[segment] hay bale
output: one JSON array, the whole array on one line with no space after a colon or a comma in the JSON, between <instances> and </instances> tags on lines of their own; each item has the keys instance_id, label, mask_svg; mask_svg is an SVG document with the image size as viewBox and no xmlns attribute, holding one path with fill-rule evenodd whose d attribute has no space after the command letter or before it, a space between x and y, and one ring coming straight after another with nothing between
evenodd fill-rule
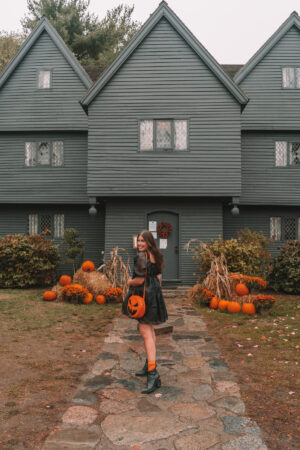
<instances>
[{"instance_id":1,"label":"hay bale","mask_svg":"<svg viewBox=\"0 0 300 450\"><path fill-rule=\"evenodd\" d=\"M106 290L112 287L112 283L108 279L105 274L97 271L89 272L84 272L81 268L78 269L73 278L73 282L81 284L85 288L89 290L89 292L96 296L103 293Z\"/></svg>"},{"instance_id":2,"label":"hay bale","mask_svg":"<svg viewBox=\"0 0 300 450\"><path fill-rule=\"evenodd\" d=\"M195 300L197 298L199 290L202 286L201 284L196 284L191 288L189 289L188 294L188 298L192 300Z\"/></svg>"},{"instance_id":3,"label":"hay bale","mask_svg":"<svg viewBox=\"0 0 300 450\"><path fill-rule=\"evenodd\" d=\"M57 295L57 300L61 301L63 300L62 296L63 286L62 286L58 284L58 285L53 286L51 290L55 292Z\"/></svg>"}]
</instances>

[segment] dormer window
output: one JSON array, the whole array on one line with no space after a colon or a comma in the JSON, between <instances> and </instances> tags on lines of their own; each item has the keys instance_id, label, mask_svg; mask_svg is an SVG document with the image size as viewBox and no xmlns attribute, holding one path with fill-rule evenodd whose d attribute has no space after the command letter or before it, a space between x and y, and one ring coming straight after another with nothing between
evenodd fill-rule
<instances>
[{"instance_id":1,"label":"dormer window","mask_svg":"<svg viewBox=\"0 0 300 450\"><path fill-rule=\"evenodd\" d=\"M288 89L300 89L300 67L285 67L283 68L282 69L282 84L283 88Z\"/></svg>"},{"instance_id":2,"label":"dormer window","mask_svg":"<svg viewBox=\"0 0 300 450\"><path fill-rule=\"evenodd\" d=\"M41 89L50 89L51 87L51 71L49 70L39 70L38 75L38 88Z\"/></svg>"},{"instance_id":3,"label":"dormer window","mask_svg":"<svg viewBox=\"0 0 300 450\"><path fill-rule=\"evenodd\" d=\"M171 151L173 150L178 151L187 150L188 146L188 120L162 119L156 119L154 120L141 120L139 124L140 151L147 151L151 150L158 151Z\"/></svg>"}]
</instances>

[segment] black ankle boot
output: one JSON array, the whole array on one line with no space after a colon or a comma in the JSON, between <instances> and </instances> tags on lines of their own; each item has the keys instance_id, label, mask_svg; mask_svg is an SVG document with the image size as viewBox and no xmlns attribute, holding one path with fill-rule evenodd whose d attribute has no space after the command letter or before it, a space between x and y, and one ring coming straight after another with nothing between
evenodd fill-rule
<instances>
[{"instance_id":1,"label":"black ankle boot","mask_svg":"<svg viewBox=\"0 0 300 450\"><path fill-rule=\"evenodd\" d=\"M161 386L161 382L159 374L156 369L154 369L152 370L147 372L147 387L141 391L141 393L146 394L153 392L153 391Z\"/></svg>"},{"instance_id":2,"label":"black ankle boot","mask_svg":"<svg viewBox=\"0 0 300 450\"><path fill-rule=\"evenodd\" d=\"M145 376L147 375L148 363L147 358L144 366L141 370L140 370L135 373L136 376Z\"/></svg>"}]
</instances>

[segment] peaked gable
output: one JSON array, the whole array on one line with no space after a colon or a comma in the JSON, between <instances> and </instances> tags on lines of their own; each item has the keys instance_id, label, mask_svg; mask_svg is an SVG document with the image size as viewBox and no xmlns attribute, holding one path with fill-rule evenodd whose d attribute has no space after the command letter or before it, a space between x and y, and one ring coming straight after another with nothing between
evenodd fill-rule
<instances>
[{"instance_id":1,"label":"peaked gable","mask_svg":"<svg viewBox=\"0 0 300 450\"><path fill-rule=\"evenodd\" d=\"M248 101L248 97L241 91L224 71L218 63L194 36L183 23L168 6L166 2L162 1L156 10L145 23L137 34L98 80L82 98L81 103L84 107L88 106L109 81L141 43L149 34L162 18L164 17L212 71L219 80L230 92L241 105L245 105Z\"/></svg>"},{"instance_id":2,"label":"peaked gable","mask_svg":"<svg viewBox=\"0 0 300 450\"><path fill-rule=\"evenodd\" d=\"M234 77L234 81L239 84L242 82L257 65L272 49L286 34L294 26L300 30L300 19L298 14L295 10L287 19L275 32L263 45L250 59L240 70Z\"/></svg>"},{"instance_id":3,"label":"peaked gable","mask_svg":"<svg viewBox=\"0 0 300 450\"><path fill-rule=\"evenodd\" d=\"M85 86L87 88L91 87L92 81L89 76L66 45L55 29L46 17L43 17L8 64L0 75L0 90L8 79L42 34L45 30L49 36L63 55Z\"/></svg>"}]
</instances>

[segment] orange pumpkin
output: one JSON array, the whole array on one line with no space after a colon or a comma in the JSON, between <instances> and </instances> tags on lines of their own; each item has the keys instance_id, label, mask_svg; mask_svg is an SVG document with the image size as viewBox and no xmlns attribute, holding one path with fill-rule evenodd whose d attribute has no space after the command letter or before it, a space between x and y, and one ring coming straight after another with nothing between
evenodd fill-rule
<instances>
[{"instance_id":1,"label":"orange pumpkin","mask_svg":"<svg viewBox=\"0 0 300 450\"><path fill-rule=\"evenodd\" d=\"M84 272L93 272L95 269L95 264L91 261L85 261L82 265L81 267Z\"/></svg>"},{"instance_id":2,"label":"orange pumpkin","mask_svg":"<svg viewBox=\"0 0 300 450\"><path fill-rule=\"evenodd\" d=\"M242 306L242 310L244 314L252 315L256 313L256 309L253 303L244 303Z\"/></svg>"},{"instance_id":3,"label":"orange pumpkin","mask_svg":"<svg viewBox=\"0 0 300 450\"><path fill-rule=\"evenodd\" d=\"M226 310L227 309L228 301L223 299L221 299L218 304L218 308L222 311Z\"/></svg>"},{"instance_id":4,"label":"orange pumpkin","mask_svg":"<svg viewBox=\"0 0 300 450\"><path fill-rule=\"evenodd\" d=\"M56 299L57 297L57 296L56 292L52 291L45 291L43 295L43 299L47 301L52 301Z\"/></svg>"},{"instance_id":5,"label":"orange pumpkin","mask_svg":"<svg viewBox=\"0 0 300 450\"><path fill-rule=\"evenodd\" d=\"M242 283L238 283L235 288L236 292L239 296L247 295L249 294L249 290L247 286L246 285Z\"/></svg>"},{"instance_id":6,"label":"orange pumpkin","mask_svg":"<svg viewBox=\"0 0 300 450\"><path fill-rule=\"evenodd\" d=\"M97 295L95 299L96 303L101 304L107 303L106 302L106 297L103 295Z\"/></svg>"},{"instance_id":7,"label":"orange pumpkin","mask_svg":"<svg viewBox=\"0 0 300 450\"><path fill-rule=\"evenodd\" d=\"M70 276L66 275L62 275L59 280L59 282L61 286L65 286L69 284L71 284L72 280L72 278Z\"/></svg>"},{"instance_id":8,"label":"orange pumpkin","mask_svg":"<svg viewBox=\"0 0 300 450\"><path fill-rule=\"evenodd\" d=\"M212 309L216 309L218 308L219 300L217 297L212 297L210 301L210 308Z\"/></svg>"},{"instance_id":9,"label":"orange pumpkin","mask_svg":"<svg viewBox=\"0 0 300 450\"><path fill-rule=\"evenodd\" d=\"M127 307L127 311L129 315L133 318L141 318L144 316L146 307L144 299L142 297L135 295L133 295L129 297Z\"/></svg>"},{"instance_id":10,"label":"orange pumpkin","mask_svg":"<svg viewBox=\"0 0 300 450\"><path fill-rule=\"evenodd\" d=\"M93 294L91 293L89 293L85 296L87 297L84 297L82 301L84 302L82 303L88 304L92 302L93 300Z\"/></svg>"},{"instance_id":11,"label":"orange pumpkin","mask_svg":"<svg viewBox=\"0 0 300 450\"><path fill-rule=\"evenodd\" d=\"M230 301L229 300L227 307L228 312L231 313L237 313L241 311L241 306L238 302Z\"/></svg>"}]
</instances>

